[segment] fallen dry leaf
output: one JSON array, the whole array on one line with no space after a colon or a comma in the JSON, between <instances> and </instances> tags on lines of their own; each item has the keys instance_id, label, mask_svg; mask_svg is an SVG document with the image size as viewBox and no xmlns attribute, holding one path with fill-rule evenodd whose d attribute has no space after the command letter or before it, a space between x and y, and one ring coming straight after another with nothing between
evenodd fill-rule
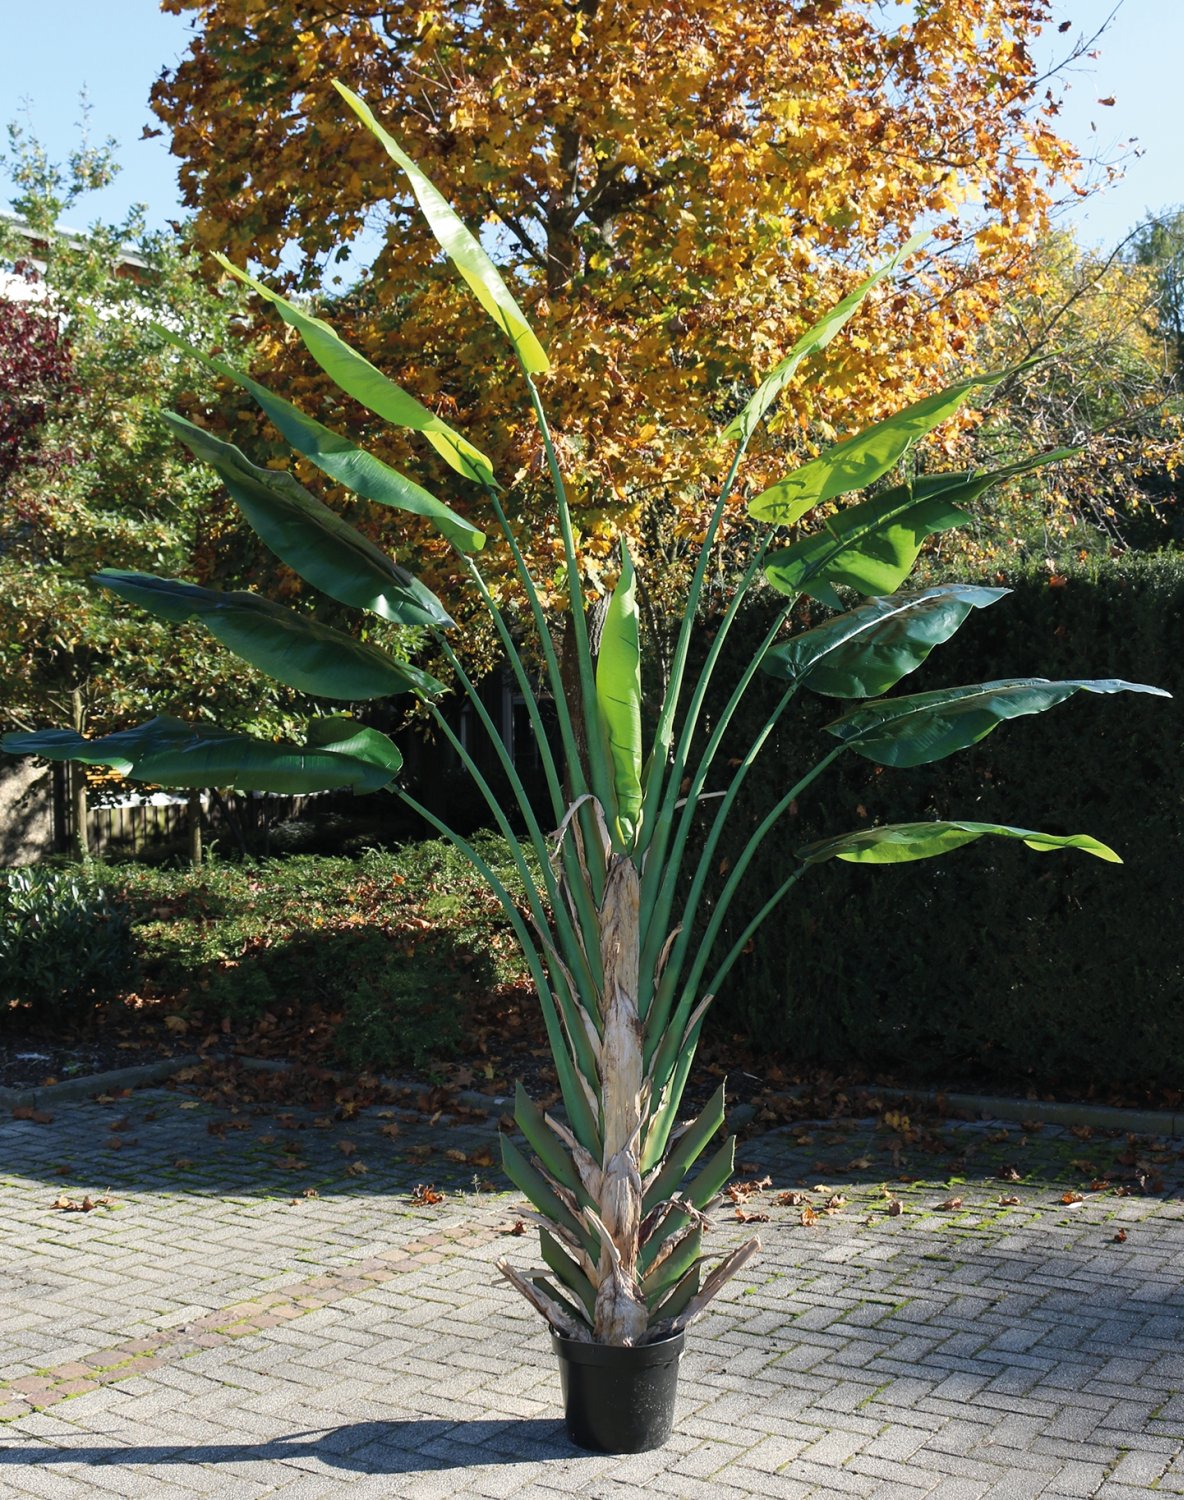
<instances>
[{"instance_id":1,"label":"fallen dry leaf","mask_svg":"<svg viewBox=\"0 0 1184 1500\"><path fill-rule=\"evenodd\" d=\"M808 1204L802 1208L799 1221L803 1227L812 1227L816 1225L818 1221L818 1216L814 1209Z\"/></svg>"},{"instance_id":2,"label":"fallen dry leaf","mask_svg":"<svg viewBox=\"0 0 1184 1500\"><path fill-rule=\"evenodd\" d=\"M778 1206L797 1207L808 1202L807 1196L804 1192L789 1190L779 1194L775 1200Z\"/></svg>"},{"instance_id":3,"label":"fallen dry leaf","mask_svg":"<svg viewBox=\"0 0 1184 1500\"><path fill-rule=\"evenodd\" d=\"M368 1172L368 1168L364 1162L359 1160L351 1162L347 1168L347 1175L356 1176L366 1175Z\"/></svg>"},{"instance_id":4,"label":"fallen dry leaf","mask_svg":"<svg viewBox=\"0 0 1184 1500\"><path fill-rule=\"evenodd\" d=\"M903 1203L899 1199L893 1198L887 1203L887 1211L888 1215L894 1217L899 1216L903 1213L904 1209Z\"/></svg>"},{"instance_id":5,"label":"fallen dry leaf","mask_svg":"<svg viewBox=\"0 0 1184 1500\"><path fill-rule=\"evenodd\" d=\"M400 1127L396 1121L382 1125L380 1128L380 1133L385 1136L392 1138L396 1136L400 1133Z\"/></svg>"},{"instance_id":6,"label":"fallen dry leaf","mask_svg":"<svg viewBox=\"0 0 1184 1500\"><path fill-rule=\"evenodd\" d=\"M518 1219L503 1232L515 1236L524 1236L527 1232L527 1226L524 1220Z\"/></svg>"},{"instance_id":7,"label":"fallen dry leaf","mask_svg":"<svg viewBox=\"0 0 1184 1500\"><path fill-rule=\"evenodd\" d=\"M963 1206L963 1199L957 1196L953 1196L945 1200L938 1206L940 1211L953 1211L960 1210Z\"/></svg>"},{"instance_id":8,"label":"fallen dry leaf","mask_svg":"<svg viewBox=\"0 0 1184 1500\"><path fill-rule=\"evenodd\" d=\"M99 1207L110 1206L114 1200L108 1195L103 1195L96 1199L92 1199L89 1195L85 1196L81 1202L61 1195L51 1205L52 1209L66 1212L79 1213L89 1213Z\"/></svg>"},{"instance_id":9,"label":"fallen dry leaf","mask_svg":"<svg viewBox=\"0 0 1184 1500\"><path fill-rule=\"evenodd\" d=\"M188 1158L182 1157L175 1160L173 1164L175 1169L182 1170L188 1170L192 1168L194 1164L192 1160Z\"/></svg>"},{"instance_id":10,"label":"fallen dry leaf","mask_svg":"<svg viewBox=\"0 0 1184 1500\"><path fill-rule=\"evenodd\" d=\"M1065 1205L1075 1205L1084 1201L1083 1195L1074 1191L1065 1191L1061 1197L1060 1202Z\"/></svg>"},{"instance_id":11,"label":"fallen dry leaf","mask_svg":"<svg viewBox=\"0 0 1184 1500\"><path fill-rule=\"evenodd\" d=\"M1124 1243L1127 1238L1127 1232L1123 1229L1119 1229L1113 1237L1113 1241L1119 1243Z\"/></svg>"},{"instance_id":12,"label":"fallen dry leaf","mask_svg":"<svg viewBox=\"0 0 1184 1500\"><path fill-rule=\"evenodd\" d=\"M445 1194L439 1191L432 1185L425 1185L421 1184L416 1186L410 1198L411 1206L431 1206L445 1201Z\"/></svg>"},{"instance_id":13,"label":"fallen dry leaf","mask_svg":"<svg viewBox=\"0 0 1184 1500\"><path fill-rule=\"evenodd\" d=\"M280 1157L275 1164L279 1168L283 1170L306 1170L309 1163L294 1156L289 1156Z\"/></svg>"},{"instance_id":14,"label":"fallen dry leaf","mask_svg":"<svg viewBox=\"0 0 1184 1500\"><path fill-rule=\"evenodd\" d=\"M22 1121L26 1121L38 1124L52 1124L53 1114L30 1106L15 1106L12 1110L12 1119Z\"/></svg>"},{"instance_id":15,"label":"fallen dry leaf","mask_svg":"<svg viewBox=\"0 0 1184 1500\"><path fill-rule=\"evenodd\" d=\"M738 1207L735 1211L735 1216L736 1220L742 1223L765 1223L770 1221L770 1216L766 1213L759 1212L747 1213Z\"/></svg>"},{"instance_id":16,"label":"fallen dry leaf","mask_svg":"<svg viewBox=\"0 0 1184 1500\"><path fill-rule=\"evenodd\" d=\"M337 1148L343 1155L348 1157L352 1155L356 1152L357 1148L354 1142L347 1140L342 1140L337 1143Z\"/></svg>"},{"instance_id":17,"label":"fallen dry leaf","mask_svg":"<svg viewBox=\"0 0 1184 1500\"><path fill-rule=\"evenodd\" d=\"M446 1160L458 1164L466 1164L467 1160L466 1155L463 1151L456 1148L449 1148L443 1153Z\"/></svg>"},{"instance_id":18,"label":"fallen dry leaf","mask_svg":"<svg viewBox=\"0 0 1184 1500\"><path fill-rule=\"evenodd\" d=\"M1019 1197L1012 1195L1004 1195L999 1198L998 1202L1000 1206L1006 1207L1019 1205L1020 1201Z\"/></svg>"},{"instance_id":19,"label":"fallen dry leaf","mask_svg":"<svg viewBox=\"0 0 1184 1500\"><path fill-rule=\"evenodd\" d=\"M1001 1168L997 1174L997 1178L1004 1181L1017 1182L1021 1180L1021 1174L1015 1165L1010 1164Z\"/></svg>"}]
</instances>

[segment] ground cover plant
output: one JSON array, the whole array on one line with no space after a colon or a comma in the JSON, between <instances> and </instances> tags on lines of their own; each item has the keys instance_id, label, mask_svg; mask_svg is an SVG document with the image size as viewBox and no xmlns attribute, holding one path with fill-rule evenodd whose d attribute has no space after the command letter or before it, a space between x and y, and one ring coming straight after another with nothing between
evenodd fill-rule
<instances>
[{"instance_id":1,"label":"ground cover plant","mask_svg":"<svg viewBox=\"0 0 1184 1500\"><path fill-rule=\"evenodd\" d=\"M1115 852L1086 834L1058 835L993 823L942 820L866 827L787 851L784 875L738 934L724 926L751 860L787 810L846 751L886 766L923 765L979 741L1008 719L1045 710L1080 692L1159 691L1119 680L1018 678L883 698L976 610L993 606L1006 591L961 583L899 593L927 537L963 523L969 506L994 483L1063 458L1065 449L1023 457L994 473L925 473L833 510L833 502L878 484L922 438L1011 371L966 378L833 446L739 507L732 490L749 442L805 360L822 351L917 246L910 242L808 330L723 431L735 455L709 517L652 734L643 733L641 645L634 573L626 536L618 537L618 576L594 653L577 534L537 382L550 368L546 352L481 245L356 95L337 88L403 172L442 249L513 346L544 443L553 489L574 683L563 674L539 584L526 564L496 476L482 450L344 343L329 326L223 259L224 267L268 299L344 393L393 424L419 432L462 479L477 485L513 565L558 721L561 756L551 749L520 640L487 586L479 560L487 538L464 511L444 503L251 378L213 360L214 368L249 391L295 450L357 495L429 518L456 549L456 570L486 605L530 716L551 799L552 829L541 824L489 713L447 636L453 622L444 602L285 473L257 467L231 445L177 416L168 419L191 451L218 471L251 526L280 559L333 601L427 633L491 740L516 799L520 834L438 703L444 687L421 666L253 593L223 594L182 581L108 569L97 580L119 596L173 622L197 620L242 658L298 690L346 703L414 693L486 797L520 878L522 905L478 849L397 784L401 757L389 737L340 713L311 719L304 745L276 743L165 717L94 741L66 729L6 736L5 749L110 765L136 779L173 785L225 784L285 792L344 786L363 792L391 788L469 859L504 905L538 994L559 1079L565 1118L544 1114L519 1088L514 1113L530 1153L502 1136L504 1170L537 1209L544 1269L522 1272L504 1260L499 1267L558 1333L573 1340L630 1347L672 1336L694 1320L760 1245L751 1239L705 1275L704 1217L733 1172L733 1140L709 1150L725 1115L722 1087L688 1127L675 1126L707 1008L758 928L811 869L832 859L886 864L927 858L987 836L1019 840L1038 852L1072 848L1115 862ZM865 700L826 726L835 744L809 769L761 768L771 781L768 813L729 854L730 874L698 928L708 873L718 864L732 806L775 724L802 686L841 700ZM761 578L787 598L695 754L704 700L744 596ZM686 671L696 610L723 531L752 522L749 552L697 678ZM738 765L723 767L717 753L728 724L759 669L783 684L776 704ZM782 638L802 594L837 611L819 626ZM683 902L677 877L696 818L712 820ZM821 523L795 540L784 532L810 517Z\"/></svg>"}]
</instances>

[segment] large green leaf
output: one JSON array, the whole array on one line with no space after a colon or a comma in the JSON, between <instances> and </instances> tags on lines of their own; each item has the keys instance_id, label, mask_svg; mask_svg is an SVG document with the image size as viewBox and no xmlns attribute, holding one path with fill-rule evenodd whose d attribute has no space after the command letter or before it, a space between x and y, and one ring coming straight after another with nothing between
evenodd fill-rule
<instances>
[{"instance_id":1,"label":"large green leaf","mask_svg":"<svg viewBox=\"0 0 1184 1500\"><path fill-rule=\"evenodd\" d=\"M635 837L642 801L642 763L640 645L634 571L626 545L622 539L622 564L619 578L606 613L596 666L596 693L611 757L619 838L624 846L629 846Z\"/></svg>"},{"instance_id":2,"label":"large green leaf","mask_svg":"<svg viewBox=\"0 0 1184 1500\"><path fill-rule=\"evenodd\" d=\"M231 274L274 305L286 323L297 330L314 359L341 390L393 425L421 432L449 464L461 474L483 483L494 483L491 461L466 439L386 376L343 340L329 324L310 315L231 262L217 252L214 258Z\"/></svg>"},{"instance_id":3,"label":"large green leaf","mask_svg":"<svg viewBox=\"0 0 1184 1500\"><path fill-rule=\"evenodd\" d=\"M776 367L765 376L743 410L724 430L721 436L725 440L741 438L746 441L805 359L825 348L858 309L870 291L882 280L896 270L903 261L917 249L927 236L919 232L802 336Z\"/></svg>"},{"instance_id":4,"label":"large green leaf","mask_svg":"<svg viewBox=\"0 0 1184 1500\"><path fill-rule=\"evenodd\" d=\"M826 726L827 730L864 757L884 766L911 767L936 761L980 741L1006 719L1042 712L1081 691L1102 694L1130 691L1170 697L1163 689L1116 679L1051 681L1031 678L1003 680L881 700L865 704Z\"/></svg>"},{"instance_id":5,"label":"large green leaf","mask_svg":"<svg viewBox=\"0 0 1184 1500\"><path fill-rule=\"evenodd\" d=\"M965 508L996 483L1072 455L1076 450L1059 448L986 473L945 473L923 476L910 485L897 486L828 518L820 531L769 555L765 574L773 587L786 594L806 593L838 611L845 607L835 587L842 584L866 595L891 595L908 575L926 537L970 520Z\"/></svg>"},{"instance_id":6,"label":"large green leaf","mask_svg":"<svg viewBox=\"0 0 1184 1500\"><path fill-rule=\"evenodd\" d=\"M598 1258L600 1249L596 1236L572 1213L545 1178L507 1136L501 1134L502 1167L507 1177L528 1199L534 1208L551 1223L576 1238L594 1261Z\"/></svg>"},{"instance_id":7,"label":"large green leaf","mask_svg":"<svg viewBox=\"0 0 1184 1500\"><path fill-rule=\"evenodd\" d=\"M757 519L788 526L815 507L849 492L864 489L889 471L912 445L955 414L974 391L994 387L1014 372L1007 370L968 378L922 400L830 448L754 498L748 505L748 512Z\"/></svg>"},{"instance_id":8,"label":"large green leaf","mask_svg":"<svg viewBox=\"0 0 1184 1500\"><path fill-rule=\"evenodd\" d=\"M94 581L160 617L176 622L195 618L235 654L280 682L314 695L346 701L359 701L412 691L430 697L442 691L442 685L431 676L351 636L250 592L217 592L183 581L109 569L94 575Z\"/></svg>"},{"instance_id":9,"label":"large green leaf","mask_svg":"<svg viewBox=\"0 0 1184 1500\"><path fill-rule=\"evenodd\" d=\"M327 427L237 369L194 348L169 330L154 324L155 331L170 344L204 362L209 368L249 392L290 445L335 481L368 501L427 518L446 539L462 551L478 551L485 545L485 534L414 482L339 433Z\"/></svg>"},{"instance_id":10,"label":"large green leaf","mask_svg":"<svg viewBox=\"0 0 1184 1500\"><path fill-rule=\"evenodd\" d=\"M47 759L109 766L131 779L172 788L233 787L243 791L265 791L290 795L349 788L356 792L371 792L390 784L403 762L397 748L380 732L359 727L354 720L337 717L309 721L307 745L265 741L204 724L188 723L164 715L144 724L97 739L87 739L66 728L4 735L0 745L9 754L34 754Z\"/></svg>"},{"instance_id":11,"label":"large green leaf","mask_svg":"<svg viewBox=\"0 0 1184 1500\"><path fill-rule=\"evenodd\" d=\"M454 623L434 594L295 480L289 473L261 468L249 462L239 449L172 413L163 413L164 418L195 456L215 469L253 529L276 556L315 587L340 602L403 625L448 626Z\"/></svg>"},{"instance_id":12,"label":"large green leaf","mask_svg":"<svg viewBox=\"0 0 1184 1500\"><path fill-rule=\"evenodd\" d=\"M921 665L935 646L950 638L973 609L986 607L1008 594L1007 589L954 584L939 586L914 594L899 594L873 599L771 648L762 659L762 668L771 675L805 685L819 693L843 698L872 697L884 692Z\"/></svg>"},{"instance_id":13,"label":"large green leaf","mask_svg":"<svg viewBox=\"0 0 1184 1500\"><path fill-rule=\"evenodd\" d=\"M1110 862L1122 863L1120 857L1106 845L1088 835L1059 836L1015 827L987 823L935 821L872 827L805 846L797 851L797 856L808 864L817 864L835 858L847 861L877 864L903 863L938 856L987 835L1021 840L1029 847L1042 853L1061 849L1077 849Z\"/></svg>"},{"instance_id":14,"label":"large green leaf","mask_svg":"<svg viewBox=\"0 0 1184 1500\"><path fill-rule=\"evenodd\" d=\"M724 1085L721 1084L697 1118L679 1137L658 1174L646 1190L643 1200L643 1212L648 1213L660 1203L674 1194L689 1169L695 1162L724 1121Z\"/></svg>"},{"instance_id":15,"label":"large green leaf","mask_svg":"<svg viewBox=\"0 0 1184 1500\"><path fill-rule=\"evenodd\" d=\"M547 355L495 266L452 207L421 170L382 127L367 104L335 78L333 85L408 178L413 192L435 238L492 319L510 338L526 371L530 374L544 373L550 368Z\"/></svg>"},{"instance_id":16,"label":"large green leaf","mask_svg":"<svg viewBox=\"0 0 1184 1500\"><path fill-rule=\"evenodd\" d=\"M696 1228L677 1245L656 1268L643 1274L641 1286L648 1310L652 1313L667 1293L676 1285L698 1260L701 1251L702 1233L701 1228Z\"/></svg>"},{"instance_id":17,"label":"large green leaf","mask_svg":"<svg viewBox=\"0 0 1184 1500\"><path fill-rule=\"evenodd\" d=\"M560 1282L578 1298L589 1326L593 1323L595 1315L596 1290L587 1276L557 1239L545 1229L540 1226L539 1233L541 1251L544 1262Z\"/></svg>"}]
</instances>

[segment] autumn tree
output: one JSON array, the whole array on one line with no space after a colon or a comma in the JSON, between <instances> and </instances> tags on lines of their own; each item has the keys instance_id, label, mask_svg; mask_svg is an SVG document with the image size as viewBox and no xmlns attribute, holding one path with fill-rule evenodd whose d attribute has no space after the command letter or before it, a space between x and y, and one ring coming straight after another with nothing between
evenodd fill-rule
<instances>
[{"instance_id":1,"label":"autumn tree","mask_svg":"<svg viewBox=\"0 0 1184 1500\"><path fill-rule=\"evenodd\" d=\"M582 561L594 592L620 523L634 536L651 589L704 521L708 483L719 480L726 451L714 436L814 315L920 224L933 234L911 277L868 309L864 328L772 424L773 438L749 460L735 503L838 434L905 404L971 350L975 333L1027 275L1049 201L1073 173L1074 155L1053 131L1056 100L1039 79L1028 41L1048 17L1044 0L931 0L893 12L869 0L689 0L676 6L590 0L440 0L432 5L384 0L163 0L166 10L193 18L189 54L155 86L154 109L170 131L197 243L333 302L332 319L377 365L456 425L484 435L524 542L557 595L564 589L560 543L541 506L543 459L536 432L522 417L513 381L482 370L483 335L380 146L355 124L329 83L337 77L357 91L470 222L511 276L525 309L547 328L552 372L541 381L576 504ZM431 456L379 438L268 321L258 367L331 425L350 428L484 520L483 503ZM342 294L334 257L363 234L379 245L375 268Z\"/></svg>"},{"instance_id":2,"label":"autumn tree","mask_svg":"<svg viewBox=\"0 0 1184 1500\"><path fill-rule=\"evenodd\" d=\"M1158 331L1168 343L1174 368L1178 371L1184 369L1184 208L1177 206L1147 218L1133 234L1129 257L1136 265L1148 268L1153 279L1155 320Z\"/></svg>"},{"instance_id":3,"label":"autumn tree","mask_svg":"<svg viewBox=\"0 0 1184 1500\"><path fill-rule=\"evenodd\" d=\"M1179 531L1176 472L1184 456L1184 409L1173 373L1173 352L1160 327L1161 288L1154 268L1137 262L1129 239L1110 255L1081 246L1069 230L1044 235L1024 287L1014 289L975 340L975 362L1000 368L1036 360L1034 369L1011 385L1006 401L988 401L976 425L961 435L957 450L967 464L995 466L1036 445L1073 444L1079 451L1038 486L1016 485L1007 496L987 497L958 545L975 561L1048 557L1053 565L1068 553L1084 557L1134 547L1166 546Z\"/></svg>"}]
</instances>

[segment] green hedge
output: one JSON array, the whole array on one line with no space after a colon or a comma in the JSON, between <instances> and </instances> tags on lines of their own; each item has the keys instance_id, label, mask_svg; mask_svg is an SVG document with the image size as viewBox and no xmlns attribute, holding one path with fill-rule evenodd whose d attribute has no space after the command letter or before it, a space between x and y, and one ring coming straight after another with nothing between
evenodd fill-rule
<instances>
[{"instance_id":1,"label":"green hedge","mask_svg":"<svg viewBox=\"0 0 1184 1500\"><path fill-rule=\"evenodd\" d=\"M1177 699L1079 696L1048 714L1007 723L973 749L936 765L898 772L847 756L819 780L758 855L731 924L734 933L790 868L793 849L821 836L873 823L944 817L1003 822L1061 833L1088 832L1111 844L1127 862L1120 867L1069 853L1039 855L1017 844L986 840L937 860L883 869L830 862L807 875L734 971L716 1010L716 1027L742 1032L782 1060L926 1083L1140 1092L1184 1087L1184 972L1181 955L1182 837L1184 833L1184 558L1153 554L1075 570L1056 580L1035 569L996 580L1014 588L1013 596L976 615L899 690L910 692L1011 676L1122 677L1167 687ZM737 824L754 825L770 800L831 744L820 728L842 711L839 702L804 693L748 780ZM765 679L732 734L732 755L750 741L774 700L775 685ZM766 595L738 622L736 646L755 643L777 603Z\"/></svg>"}]
</instances>

